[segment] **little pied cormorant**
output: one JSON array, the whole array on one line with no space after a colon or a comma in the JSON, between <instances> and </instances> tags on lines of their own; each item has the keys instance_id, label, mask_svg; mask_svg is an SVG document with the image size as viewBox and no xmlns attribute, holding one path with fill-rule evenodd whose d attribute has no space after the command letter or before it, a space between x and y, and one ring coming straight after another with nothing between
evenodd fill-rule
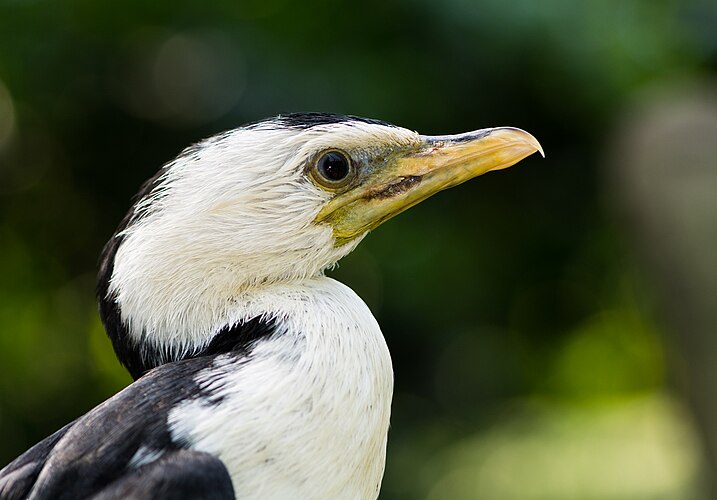
<instances>
[{"instance_id":1,"label":"little pied cormorant","mask_svg":"<svg viewBox=\"0 0 717 500\"><path fill-rule=\"evenodd\" d=\"M119 359L137 381L39 443L0 471L0 499L146 498L353 499L376 498L382 479L393 386L391 359L379 326L366 305L352 290L322 273L354 249L371 229L435 193L492 170L508 167L542 148L532 135L515 128L490 128L459 135L427 136L380 121L339 115L312 113L283 115L213 136L187 149L144 185L135 203L103 251L98 286L101 317Z\"/></svg>"}]
</instances>

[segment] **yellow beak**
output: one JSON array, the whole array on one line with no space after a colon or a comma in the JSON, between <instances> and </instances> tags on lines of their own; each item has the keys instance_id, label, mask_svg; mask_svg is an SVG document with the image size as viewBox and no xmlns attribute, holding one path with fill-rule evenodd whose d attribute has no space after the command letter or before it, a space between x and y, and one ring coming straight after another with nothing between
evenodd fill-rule
<instances>
[{"instance_id":1,"label":"yellow beak","mask_svg":"<svg viewBox=\"0 0 717 500\"><path fill-rule=\"evenodd\" d=\"M345 244L376 227L385 221L440 191L450 188L490 171L507 168L537 151L544 156L541 146L532 135L520 129L503 127L482 130L450 136L422 136L422 147L395 154L384 166L375 170L359 184L346 192L337 195L325 205L316 217L315 222L331 224L337 246Z\"/></svg>"}]
</instances>

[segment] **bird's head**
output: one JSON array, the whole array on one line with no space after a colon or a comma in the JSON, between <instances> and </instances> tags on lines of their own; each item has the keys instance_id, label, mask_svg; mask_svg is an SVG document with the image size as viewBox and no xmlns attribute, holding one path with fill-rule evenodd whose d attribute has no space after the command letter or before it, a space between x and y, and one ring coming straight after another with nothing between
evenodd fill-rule
<instances>
[{"instance_id":1,"label":"bird's head","mask_svg":"<svg viewBox=\"0 0 717 500\"><path fill-rule=\"evenodd\" d=\"M379 224L437 192L484 173L510 166L541 148L532 135L514 128L496 128L449 136L427 136L375 120L313 113L281 116L217 135L188 148L145 185L138 199L103 252L98 291L103 319L122 362L127 363L120 351L130 344L146 349L161 348L170 358L202 348L222 326L235 298L254 290L280 282L304 280L318 275L354 249L363 237Z\"/></svg>"}]
</instances>

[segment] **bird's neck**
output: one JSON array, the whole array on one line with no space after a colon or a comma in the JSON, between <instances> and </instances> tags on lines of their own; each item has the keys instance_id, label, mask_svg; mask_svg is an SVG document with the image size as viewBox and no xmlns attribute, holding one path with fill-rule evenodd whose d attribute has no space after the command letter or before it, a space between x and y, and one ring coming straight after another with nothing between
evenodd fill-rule
<instances>
[{"instance_id":1,"label":"bird's neck","mask_svg":"<svg viewBox=\"0 0 717 500\"><path fill-rule=\"evenodd\" d=\"M358 324L369 325L380 332L375 320L361 300L351 289L327 277L317 276L312 278L237 288L207 287L208 290L225 290L223 295L205 295L191 302L183 302L179 299L167 300L153 308L140 308L128 313L121 301L100 299L100 308L104 323L120 361L125 365L135 379L150 369L164 363L204 355L246 350L259 339L281 333L287 320L298 321L308 333L332 326L320 323L332 320L313 310L319 298L331 297L336 313L352 314L353 308L363 312L355 319ZM147 316L140 315L147 310Z\"/></svg>"}]
</instances>

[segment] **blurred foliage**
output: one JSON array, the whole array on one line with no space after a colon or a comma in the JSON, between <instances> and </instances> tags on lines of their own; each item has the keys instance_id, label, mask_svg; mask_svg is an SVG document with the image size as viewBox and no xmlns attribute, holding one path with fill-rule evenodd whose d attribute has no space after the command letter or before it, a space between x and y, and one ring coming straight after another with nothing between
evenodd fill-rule
<instances>
[{"instance_id":1,"label":"blurred foliage","mask_svg":"<svg viewBox=\"0 0 717 500\"><path fill-rule=\"evenodd\" d=\"M697 429L684 405L672 366L691 362L672 352L653 291L629 250L626 228L614 211L603 168L606 145L625 110L648 89L681 81L713 81L717 67L717 6L713 0L653 1L481 0L340 2L271 0L183 2L129 0L118 4L85 0L0 0L0 465L129 383L101 330L93 295L97 256L142 182L192 141L245 122L287 111L331 111L379 118L429 134L458 132L501 124L526 128L542 141L548 159L527 159L517 168L487 176L440 195L381 227L332 273L362 295L379 319L394 359L396 389L383 498L696 498L706 477Z\"/></svg>"}]
</instances>

